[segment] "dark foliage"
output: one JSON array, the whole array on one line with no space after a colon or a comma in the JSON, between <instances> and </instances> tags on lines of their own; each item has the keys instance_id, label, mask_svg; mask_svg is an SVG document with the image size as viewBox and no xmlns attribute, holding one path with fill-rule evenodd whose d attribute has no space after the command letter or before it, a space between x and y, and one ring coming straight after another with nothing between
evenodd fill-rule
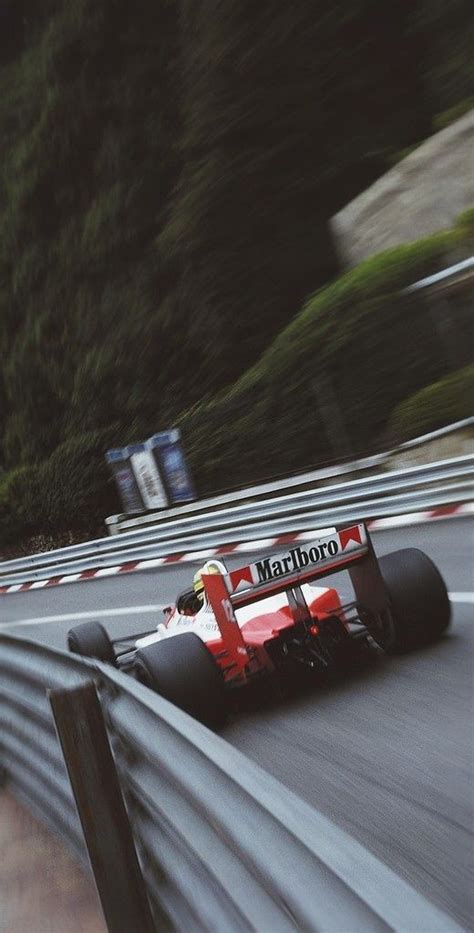
<instances>
[{"instance_id":1,"label":"dark foliage","mask_svg":"<svg viewBox=\"0 0 474 933\"><path fill-rule=\"evenodd\" d=\"M202 494L224 487L250 484L254 481L369 452L383 442L385 427L391 411L410 395L472 361L474 338L472 314L472 283L443 303L425 299L420 292L409 296L402 294L403 288L445 265L454 256L470 255L474 244L471 212L467 212L453 231L388 251L366 261L311 298L289 326L285 328L255 366L229 390L187 411L180 421L193 470L198 477ZM452 332L447 340L448 325Z\"/></svg>"},{"instance_id":2,"label":"dark foliage","mask_svg":"<svg viewBox=\"0 0 474 933\"><path fill-rule=\"evenodd\" d=\"M394 154L429 135L440 112L456 114L473 93L471 5L462 0L400 0L289 4L243 0L139 0L133 5L124 0L0 0L0 463L16 473L1 501L29 502L25 520L56 528L60 513L33 510L31 490L40 471L47 485L74 471L84 436L106 438L111 424L122 444L141 438L181 418L203 489L219 481L230 463L228 480L252 479L252 471L277 472L329 455L339 456L354 448L356 423L367 442L381 430L390 407L440 374L430 350L423 373L412 357L403 368L404 385L379 393L376 375L367 384L367 401L357 407L349 374L354 362L353 332L364 333L367 359L379 351L390 325L399 351L405 313L391 293L384 291L347 299L311 299L302 315L297 314L307 298L339 272L327 218L385 170ZM330 410L348 395L351 404L346 426L332 427L322 407L324 393ZM315 425L302 447L294 401L298 396ZM89 471L91 504L101 501ZM64 488L59 500L72 508ZM420 340L422 319L413 339Z\"/></svg>"},{"instance_id":3,"label":"dark foliage","mask_svg":"<svg viewBox=\"0 0 474 933\"><path fill-rule=\"evenodd\" d=\"M474 395L474 366L472 365L450 374L445 378L425 387L399 404L391 414L386 435L388 443L393 437L405 439L418 436L443 426L472 416Z\"/></svg>"}]
</instances>

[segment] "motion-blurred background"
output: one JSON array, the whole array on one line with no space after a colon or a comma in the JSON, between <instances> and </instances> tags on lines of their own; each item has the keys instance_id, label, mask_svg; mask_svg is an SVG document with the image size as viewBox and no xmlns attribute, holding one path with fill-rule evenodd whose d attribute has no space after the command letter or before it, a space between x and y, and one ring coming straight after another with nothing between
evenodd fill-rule
<instances>
[{"instance_id":1,"label":"motion-blurred background","mask_svg":"<svg viewBox=\"0 0 474 933\"><path fill-rule=\"evenodd\" d=\"M135 0L0 0L0 548L41 535L90 535L119 504L103 453L176 424L200 495L376 450L472 414L472 273L444 290L403 292L408 286L474 254L473 178L474 16L470 0L406 0L282 3L277 0Z\"/></svg>"}]
</instances>

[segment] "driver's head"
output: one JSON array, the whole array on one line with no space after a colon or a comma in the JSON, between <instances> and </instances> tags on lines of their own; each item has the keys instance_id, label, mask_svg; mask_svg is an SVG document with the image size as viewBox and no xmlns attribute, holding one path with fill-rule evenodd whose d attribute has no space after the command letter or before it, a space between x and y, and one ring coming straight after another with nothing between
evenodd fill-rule
<instances>
[{"instance_id":1,"label":"driver's head","mask_svg":"<svg viewBox=\"0 0 474 933\"><path fill-rule=\"evenodd\" d=\"M193 580L193 588L196 596L202 604L204 601L204 585L202 579L202 575L221 574L227 574L227 569L223 563L223 562L216 560L208 560L195 574Z\"/></svg>"}]
</instances>

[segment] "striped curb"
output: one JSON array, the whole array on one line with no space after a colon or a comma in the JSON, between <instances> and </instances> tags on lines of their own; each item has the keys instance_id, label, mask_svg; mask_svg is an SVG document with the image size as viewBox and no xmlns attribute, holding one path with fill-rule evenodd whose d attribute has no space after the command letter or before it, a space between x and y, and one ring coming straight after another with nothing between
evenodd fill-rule
<instances>
[{"instance_id":1,"label":"striped curb","mask_svg":"<svg viewBox=\"0 0 474 933\"><path fill-rule=\"evenodd\" d=\"M263 550L312 539L316 532L312 531L289 533L269 538L223 545L219 547L187 552L179 552L172 555L144 560L130 561L120 565L87 570L73 574L52 577L48 579L0 586L0 596L93 579L98 579L125 573L150 570L182 562L194 562L212 557ZM435 509L364 521L369 531L376 531L420 524L428 521L474 515L474 502L435 507Z\"/></svg>"}]
</instances>

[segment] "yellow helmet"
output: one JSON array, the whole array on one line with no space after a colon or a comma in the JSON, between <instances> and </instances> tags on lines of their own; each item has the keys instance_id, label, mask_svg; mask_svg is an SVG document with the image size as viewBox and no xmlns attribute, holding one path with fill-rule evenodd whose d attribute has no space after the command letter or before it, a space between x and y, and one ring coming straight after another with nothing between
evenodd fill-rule
<instances>
[{"instance_id":1,"label":"yellow helmet","mask_svg":"<svg viewBox=\"0 0 474 933\"><path fill-rule=\"evenodd\" d=\"M205 575L218 574L226 574L227 570L225 566L221 561L215 560L208 560L195 574L193 580L193 589L198 599L202 602L204 601L204 585L202 579L203 574Z\"/></svg>"}]
</instances>

